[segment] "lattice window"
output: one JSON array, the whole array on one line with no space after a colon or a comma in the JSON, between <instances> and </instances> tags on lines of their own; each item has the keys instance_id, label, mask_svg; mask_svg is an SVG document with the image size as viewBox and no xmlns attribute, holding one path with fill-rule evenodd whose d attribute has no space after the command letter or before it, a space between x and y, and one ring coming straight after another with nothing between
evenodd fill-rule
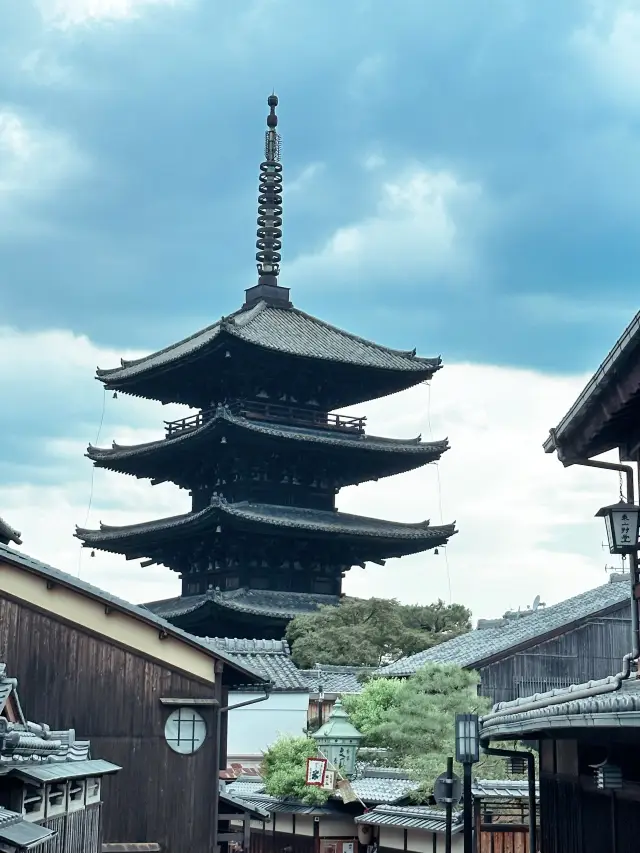
<instances>
[{"instance_id":1,"label":"lattice window","mask_svg":"<svg viewBox=\"0 0 640 853\"><path fill-rule=\"evenodd\" d=\"M187 707L180 707L171 713L167 719L165 726L165 738L170 748L174 751L181 754L194 754L202 745L206 737L206 724L203 718L195 709Z\"/></svg>"}]
</instances>

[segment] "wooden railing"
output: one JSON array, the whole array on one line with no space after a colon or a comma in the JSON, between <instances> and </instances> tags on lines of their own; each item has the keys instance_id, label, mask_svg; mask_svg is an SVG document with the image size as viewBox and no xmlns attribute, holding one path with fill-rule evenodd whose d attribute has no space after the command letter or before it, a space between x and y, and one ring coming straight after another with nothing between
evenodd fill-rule
<instances>
[{"instance_id":1,"label":"wooden railing","mask_svg":"<svg viewBox=\"0 0 640 853\"><path fill-rule=\"evenodd\" d=\"M324 413L316 410L262 401L234 401L226 406L232 414L253 420L319 429L361 434L365 432L365 417L356 417L332 413ZM216 409L202 411L188 417L165 423L166 438L172 437L178 434L198 428L213 417Z\"/></svg>"}]
</instances>

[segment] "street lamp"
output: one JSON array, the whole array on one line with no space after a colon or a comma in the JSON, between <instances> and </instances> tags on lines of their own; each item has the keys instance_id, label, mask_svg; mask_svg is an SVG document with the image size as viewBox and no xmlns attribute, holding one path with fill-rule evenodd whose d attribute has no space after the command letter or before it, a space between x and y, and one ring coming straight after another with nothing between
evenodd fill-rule
<instances>
[{"instance_id":1,"label":"street lamp","mask_svg":"<svg viewBox=\"0 0 640 853\"><path fill-rule=\"evenodd\" d=\"M357 748L364 737L352 724L340 701L336 701L327 722L317 731L312 736L318 746L320 754L328 760L330 769L339 769L347 778L355 774Z\"/></svg>"},{"instance_id":2,"label":"street lamp","mask_svg":"<svg viewBox=\"0 0 640 853\"><path fill-rule=\"evenodd\" d=\"M456 760L463 765L463 774L464 846L464 853L472 853L473 843L472 802L472 764L479 762L479 717L475 714L457 714L455 721Z\"/></svg>"},{"instance_id":3,"label":"street lamp","mask_svg":"<svg viewBox=\"0 0 640 853\"><path fill-rule=\"evenodd\" d=\"M632 554L638 551L639 528L640 518L640 507L633 504L622 501L618 503L603 507L596 513L596 517L604 517L610 553L620 555Z\"/></svg>"}]
</instances>

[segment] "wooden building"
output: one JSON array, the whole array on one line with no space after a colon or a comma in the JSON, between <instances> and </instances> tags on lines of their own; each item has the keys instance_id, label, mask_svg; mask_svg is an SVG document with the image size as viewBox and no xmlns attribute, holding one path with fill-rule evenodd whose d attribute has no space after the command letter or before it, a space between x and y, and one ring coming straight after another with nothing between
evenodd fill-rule
<instances>
[{"instance_id":1,"label":"wooden building","mask_svg":"<svg viewBox=\"0 0 640 853\"><path fill-rule=\"evenodd\" d=\"M476 629L425 651L400 660L378 671L386 677L409 677L426 663L449 663L476 670L480 676L479 692L495 703L607 676L618 669L623 656L628 652L631 621L628 574L610 575L608 583L551 606L510 613L498 620L480 620Z\"/></svg>"},{"instance_id":2,"label":"wooden building","mask_svg":"<svg viewBox=\"0 0 640 853\"><path fill-rule=\"evenodd\" d=\"M20 681L22 698L36 719L46 719L55 730L70 727L89 740L97 755L123 768L115 780L105 780L104 841L115 844L154 843L165 853L211 853L216 844L219 768L226 766L226 712L229 690L244 686L265 690L265 677L153 614L0 544L0 655Z\"/></svg>"},{"instance_id":3,"label":"wooden building","mask_svg":"<svg viewBox=\"0 0 640 853\"><path fill-rule=\"evenodd\" d=\"M191 493L192 509L188 514L125 527L103 526L98 530L78 529L76 534L85 546L168 567L182 577L182 596L145 605L184 630L203 636L280 639L292 617L339 601L343 578L350 568L443 546L455 532L454 525L432 526L427 521L400 523L336 512L336 494L343 487L404 472L437 460L448 448L447 441L398 440L366 434L365 418L334 414L333 409L357 404L409 388L432 378L441 367L440 358L421 358L413 351L393 350L334 327L292 306L289 290L279 284L282 211L282 180L275 96L270 96L265 160L260 167L258 235L258 284L247 289L241 308L190 337L136 361L123 361L118 368L98 370L97 378L111 391L188 406L191 412L166 426L164 438L137 446L89 447L87 454L97 467L159 482L172 482Z\"/></svg>"},{"instance_id":4,"label":"wooden building","mask_svg":"<svg viewBox=\"0 0 640 853\"><path fill-rule=\"evenodd\" d=\"M9 853L37 848L43 853L101 853L102 833L103 777L119 772L120 767L105 760L90 757L90 741L78 740L73 729L53 730L46 724L29 722L24 715L16 679L7 676L5 663L0 663L0 849Z\"/></svg>"}]
</instances>

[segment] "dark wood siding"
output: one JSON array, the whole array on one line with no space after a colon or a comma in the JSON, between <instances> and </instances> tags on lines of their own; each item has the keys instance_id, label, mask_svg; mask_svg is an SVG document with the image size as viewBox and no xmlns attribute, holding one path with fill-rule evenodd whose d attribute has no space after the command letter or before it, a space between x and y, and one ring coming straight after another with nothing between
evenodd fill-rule
<instances>
[{"instance_id":1,"label":"dark wood siding","mask_svg":"<svg viewBox=\"0 0 640 853\"><path fill-rule=\"evenodd\" d=\"M480 669L481 684L480 692L494 703L506 701L559 687L605 677L616 673L621 670L623 656L630 650L630 618L628 605L622 605L620 609L605 616L598 617L572 630L484 667Z\"/></svg>"},{"instance_id":2,"label":"dark wood siding","mask_svg":"<svg viewBox=\"0 0 640 853\"><path fill-rule=\"evenodd\" d=\"M212 805L218 777L213 709L205 707L199 709L207 723L207 741L193 756L176 755L164 742L164 724L170 710L160 705L160 697L212 698L213 687L191 679L165 667L12 601L0 598L0 660L6 661L9 672L18 679L21 702L28 718L60 729L75 728L77 737L91 739L92 757L103 758L124 767L120 773L104 779L103 835L106 842L159 842L165 853L181 853L187 848L193 853L210 853L213 838Z\"/></svg>"}]
</instances>

